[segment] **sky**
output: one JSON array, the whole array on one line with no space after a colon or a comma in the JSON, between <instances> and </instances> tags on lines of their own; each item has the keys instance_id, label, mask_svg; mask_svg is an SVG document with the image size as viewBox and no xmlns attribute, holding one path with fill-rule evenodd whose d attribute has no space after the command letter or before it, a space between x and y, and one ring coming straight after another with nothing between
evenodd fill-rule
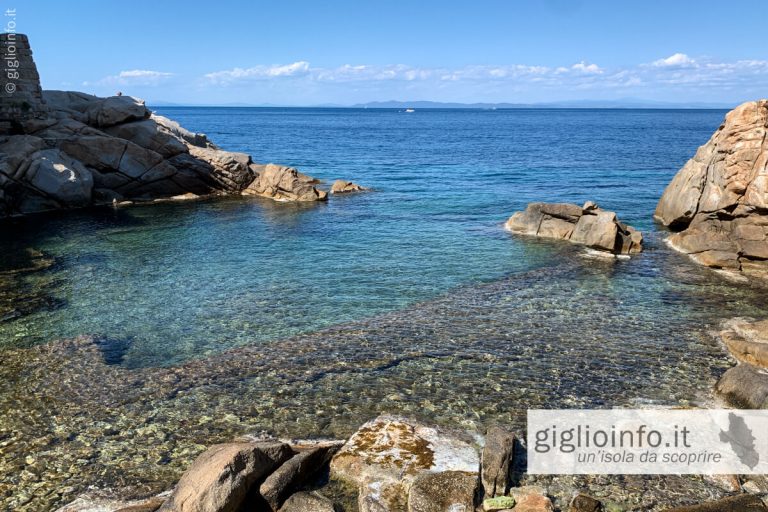
<instances>
[{"instance_id":1,"label":"sky","mask_svg":"<svg viewBox=\"0 0 768 512\"><path fill-rule=\"evenodd\" d=\"M186 104L341 105L388 100L419 101L539 103L556 101L637 99L665 102L698 102L731 105L768 96L768 40L765 23L768 0L611 0L475 0L303 1L89 0L0 0L2 11L15 8L15 30L29 35L44 89L78 90L103 96L119 91L154 102Z\"/></svg>"}]
</instances>

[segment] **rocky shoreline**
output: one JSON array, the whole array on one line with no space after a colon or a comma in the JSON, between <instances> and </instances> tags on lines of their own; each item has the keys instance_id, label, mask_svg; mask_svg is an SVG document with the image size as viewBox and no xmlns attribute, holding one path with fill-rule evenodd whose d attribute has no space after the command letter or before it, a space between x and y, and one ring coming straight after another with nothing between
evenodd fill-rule
<instances>
[{"instance_id":1,"label":"rocky shoreline","mask_svg":"<svg viewBox=\"0 0 768 512\"><path fill-rule=\"evenodd\" d=\"M680 481L713 498L712 504L673 509L668 502L619 503L618 495L604 489L627 486L639 492L656 482L600 478L587 487L574 478L530 478L521 457L524 437L498 425L481 435L429 425L410 418L385 414L365 423L349 439L328 441L241 440L180 453L186 458L203 451L174 488L145 500L117 501L103 497L84 496L58 510L62 512L112 510L121 512L279 510L286 512L346 510L371 511L503 511L530 512L620 510L766 510L767 479L729 475L719 478ZM12 104L4 97L0 125L0 217L101 205L122 205L233 194L259 196L282 202L326 201L330 193L318 187L319 181L288 166L255 163L248 154L223 151L206 138L148 110L140 100L122 96L99 98L76 92L41 91L26 37L19 34L25 83ZM744 104L730 113L717 133L676 176L659 202L655 218L675 232L669 242L701 264L760 277L768 276L768 100ZM101 408L100 418L107 418L127 401L169 400L197 388L206 388L233 374L240 379L265 363L266 355L256 351L225 354L217 367L197 361L180 368L128 374L105 366L98 345L109 340L82 339L62 341L63 358L81 358L75 366L56 360L30 387L56 388L66 398L45 396L54 404L83 403ZM568 241L614 255L638 254L642 248L643 234L619 221L616 215L590 202L583 205L533 203L506 221L511 232ZM739 364L724 373L714 389L732 405L750 408L768 408L768 330L765 321L738 318L726 324L720 336ZM95 439L113 435L108 424L82 442L77 433L58 431L40 444L49 454L60 443L77 443L83 457L65 461L73 472L93 456ZM426 356L417 352L405 354L379 346L357 360L337 361L335 371L346 371L350 362L379 369ZM332 370L308 359L322 350L336 350L331 341L317 347L291 346L303 364L287 380L311 382ZM159 444L176 433L158 432L144 412L131 411L127 431L144 442ZM48 470L29 452L18 475L36 484ZM51 263L42 253L30 252L21 272L40 270ZM338 179L329 192L341 194L368 190L354 183ZM84 396L91 382L104 382L93 396ZM0 315L15 314L14 304L0 304ZM9 433L0 439L0 447L19 441ZM35 351L13 354L26 365ZM8 384L24 386L10 368ZM125 467L142 468L144 453ZM124 482L129 479L110 468L110 478ZM439 353L436 348L428 357L450 357L450 351Z\"/></svg>"}]
</instances>

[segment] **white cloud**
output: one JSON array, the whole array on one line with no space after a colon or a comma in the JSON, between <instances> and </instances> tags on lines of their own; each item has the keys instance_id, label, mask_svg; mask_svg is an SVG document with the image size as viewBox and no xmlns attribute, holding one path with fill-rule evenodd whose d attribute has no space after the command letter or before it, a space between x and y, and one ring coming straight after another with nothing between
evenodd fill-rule
<instances>
[{"instance_id":1,"label":"white cloud","mask_svg":"<svg viewBox=\"0 0 768 512\"><path fill-rule=\"evenodd\" d=\"M96 85L101 86L124 85L132 85L136 86L143 85L157 85L169 78L173 76L173 73L149 70L135 69L122 71L115 75L111 75L94 82L83 82L83 86L89 86Z\"/></svg>"},{"instance_id":2,"label":"white cloud","mask_svg":"<svg viewBox=\"0 0 768 512\"><path fill-rule=\"evenodd\" d=\"M602 74L603 70L595 64L588 64L584 61L575 64L571 66L571 69L585 73L596 74Z\"/></svg>"},{"instance_id":3,"label":"white cloud","mask_svg":"<svg viewBox=\"0 0 768 512\"><path fill-rule=\"evenodd\" d=\"M310 64L305 61L299 61L290 64L266 66L256 66L249 68L235 68L231 70L214 72L206 74L205 78L214 83L228 83L246 79L266 79L282 77L294 77L306 75L310 69Z\"/></svg>"},{"instance_id":4,"label":"white cloud","mask_svg":"<svg viewBox=\"0 0 768 512\"><path fill-rule=\"evenodd\" d=\"M653 62L653 66L660 67L692 67L696 65L696 61L687 55L683 53L676 53L668 57L657 60Z\"/></svg>"}]
</instances>

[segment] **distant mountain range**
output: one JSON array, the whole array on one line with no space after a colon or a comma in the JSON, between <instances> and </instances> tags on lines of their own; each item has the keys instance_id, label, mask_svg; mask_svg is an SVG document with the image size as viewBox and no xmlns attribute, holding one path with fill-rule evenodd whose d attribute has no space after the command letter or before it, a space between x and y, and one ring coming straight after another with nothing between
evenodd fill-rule
<instances>
[{"instance_id":1,"label":"distant mountain range","mask_svg":"<svg viewBox=\"0 0 768 512\"><path fill-rule=\"evenodd\" d=\"M147 101L150 107L240 107L287 108L339 108L404 109L408 108L419 109L485 109L556 108L585 108L610 109L614 108L641 109L733 109L737 104L724 103L688 102L665 102L629 98L614 100L575 100L533 103L469 103L422 101L379 101L349 105L329 104L300 106L296 105L255 104L243 103L211 104L183 104L164 101Z\"/></svg>"}]
</instances>

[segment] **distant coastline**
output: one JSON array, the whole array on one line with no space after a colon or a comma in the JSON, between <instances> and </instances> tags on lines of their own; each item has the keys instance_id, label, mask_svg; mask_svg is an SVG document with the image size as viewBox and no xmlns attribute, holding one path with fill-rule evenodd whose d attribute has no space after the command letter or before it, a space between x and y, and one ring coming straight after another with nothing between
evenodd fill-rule
<instances>
[{"instance_id":1,"label":"distant coastline","mask_svg":"<svg viewBox=\"0 0 768 512\"><path fill-rule=\"evenodd\" d=\"M729 110L735 107L737 103L730 104L724 103L668 102L658 102L646 100L626 99L628 100L584 100L562 101L542 103L469 103L425 101L378 101L348 105L335 104L303 105L256 104L242 103L214 104L187 104L171 102L160 100L147 100L147 105L151 107L197 107L238 108L333 108L366 109L475 109L479 110L530 109L681 109Z\"/></svg>"}]
</instances>

